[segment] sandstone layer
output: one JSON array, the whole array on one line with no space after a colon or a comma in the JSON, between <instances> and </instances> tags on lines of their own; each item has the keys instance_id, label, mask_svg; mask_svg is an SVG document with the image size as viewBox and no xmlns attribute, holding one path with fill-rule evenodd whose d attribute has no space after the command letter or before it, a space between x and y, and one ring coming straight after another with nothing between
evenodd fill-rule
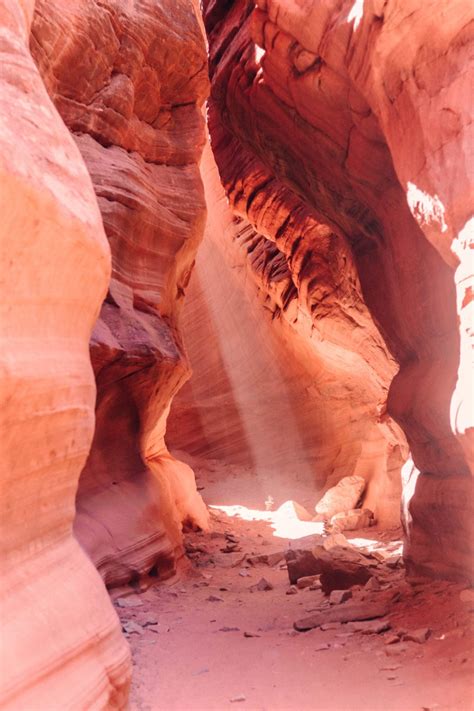
<instances>
[{"instance_id":1,"label":"sandstone layer","mask_svg":"<svg viewBox=\"0 0 474 711\"><path fill-rule=\"evenodd\" d=\"M207 0L204 13L210 48L211 81L210 126L212 143L222 180L236 214L271 238L279 252L288 260L288 239L296 210L274 209L274 196L286 191L307 210L313 219L350 247L365 303L399 368L389 390L388 411L405 431L417 472L415 481L410 475L412 499L405 502L407 537L405 553L408 564L423 571L455 576L470 576L472 555L472 480L470 472L472 424L467 385L471 353L468 343L472 288L468 263L472 185L468 156L472 141L467 64L472 25L470 3L458 0L448 6L438 0L422 4L395 0L359 2L291 2L280 0L238 1L230 4ZM330 248L323 248L331 264ZM271 261L283 259L276 252Z\"/></svg>"},{"instance_id":2,"label":"sandstone layer","mask_svg":"<svg viewBox=\"0 0 474 711\"><path fill-rule=\"evenodd\" d=\"M170 400L190 374L178 326L178 315L204 225L205 207L198 163L205 135L200 109L208 90L206 50L192 0L124 3L119 0L65 3L58 0L37 0L32 32L31 49L56 107L73 134L91 175L112 253L112 281L91 339L91 357L97 383L96 428L91 452L81 476L77 498L76 535L110 587L149 573L162 577L171 574L180 551L182 522L189 519L205 527L208 515L196 489L192 469L170 456L163 439Z\"/></svg>"},{"instance_id":3,"label":"sandstone layer","mask_svg":"<svg viewBox=\"0 0 474 711\"><path fill-rule=\"evenodd\" d=\"M27 47L34 2L6 0L0 3L0 173L1 327L0 365L1 417L1 469L2 489L0 518L2 555L1 610L0 706L4 709L46 709L124 708L127 700L130 670L129 649L121 635L118 620L97 572L72 534L78 478L89 451L93 433L95 388L88 350L90 334L106 290L110 272L110 254L90 178L78 150L50 100Z\"/></svg>"},{"instance_id":4,"label":"sandstone layer","mask_svg":"<svg viewBox=\"0 0 474 711\"><path fill-rule=\"evenodd\" d=\"M316 221L304 203L248 156L248 171L239 182L241 210L237 209L232 193L228 204L210 148L206 146L202 166L208 215L205 237L199 251L184 308L183 331L194 375L174 400L166 436L172 449L185 450L194 457L193 466L205 466L228 472L235 484L229 482L226 503L261 508L269 495L277 506L301 492L313 507L321 492L347 474L361 474L369 483L365 501L383 524L396 525L399 520L400 469L406 447L403 436L384 411L388 387L396 368L364 304L351 253L344 241L326 226ZM250 188L258 167L261 190ZM253 472L248 485L241 483L244 470ZM276 234L278 219L285 221L286 229ZM246 195L249 199L251 222L245 211ZM226 148L237 150L230 136ZM241 157L246 149L237 148Z\"/></svg>"}]
</instances>

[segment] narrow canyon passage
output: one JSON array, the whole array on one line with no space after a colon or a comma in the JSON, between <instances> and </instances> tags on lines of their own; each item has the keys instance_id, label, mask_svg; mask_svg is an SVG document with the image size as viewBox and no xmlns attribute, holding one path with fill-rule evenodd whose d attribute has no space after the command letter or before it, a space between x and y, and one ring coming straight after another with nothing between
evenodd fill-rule
<instances>
[{"instance_id":1,"label":"narrow canyon passage","mask_svg":"<svg viewBox=\"0 0 474 711\"><path fill-rule=\"evenodd\" d=\"M0 548L0 711L205 711L238 707L256 711L473 711L474 515L474 348L472 44L472 3L465 0L10 0L0 0Z\"/></svg>"},{"instance_id":2,"label":"narrow canyon passage","mask_svg":"<svg viewBox=\"0 0 474 711\"><path fill-rule=\"evenodd\" d=\"M197 479L212 506L212 533L189 532L185 537L188 562L176 578L143 591L118 590L113 595L114 603L132 650L133 680L130 699L132 711L207 711L238 707L257 711L313 709L324 711L411 711L471 708L472 644L468 631L473 603L459 600L461 586L445 581L408 585L401 564L401 530L372 528L347 534L352 547L374 555L372 570L382 583L352 588L352 598L342 605L330 604L318 585L307 585L303 577L297 585L290 585L284 554L287 550L313 547L321 537L317 532L319 524L301 522L289 513L218 505L230 495L238 496L238 481L243 495L256 476L216 466L212 469L203 467ZM382 597L389 600L388 615L364 622L328 623L307 632L295 631L294 622L322 611L327 618L336 608L359 601L367 608ZM293 488L293 494L303 497L305 492Z\"/></svg>"}]
</instances>

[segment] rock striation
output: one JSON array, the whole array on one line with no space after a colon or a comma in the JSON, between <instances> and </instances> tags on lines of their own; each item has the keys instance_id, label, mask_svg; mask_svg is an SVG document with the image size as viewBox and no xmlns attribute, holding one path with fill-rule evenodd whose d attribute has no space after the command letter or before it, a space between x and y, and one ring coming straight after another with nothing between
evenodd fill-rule
<instances>
[{"instance_id":1,"label":"rock striation","mask_svg":"<svg viewBox=\"0 0 474 711\"><path fill-rule=\"evenodd\" d=\"M181 342L178 317L205 221L205 206L198 164L204 140L204 126L200 108L208 92L206 49L192 0L124 3L117 0L67 3L56 0L37 0L31 38L32 53L57 108L74 137L91 176L112 254L112 280L91 339L90 353L97 384L96 428L91 451L81 476L77 498L76 535L110 587L148 574L163 577L173 572L177 556L181 555L181 525L188 519L205 528L208 514L195 486L192 469L170 456L164 441L167 414L172 398L191 373Z\"/></svg>"},{"instance_id":2,"label":"rock striation","mask_svg":"<svg viewBox=\"0 0 474 711\"><path fill-rule=\"evenodd\" d=\"M184 308L183 331L194 375L173 401L167 436L171 449L188 451L195 459L192 466L199 467L199 460L215 460L215 467L232 464L236 472L245 467L256 473L250 488L229 485L229 503L262 508L269 493L279 506L303 487L313 507L319 493L349 473L356 473L368 481L367 500L384 524L396 525L399 519L400 469L406 444L400 431L384 412L388 386L396 368L364 304L350 250L332 230L316 221L302 201L260 168L267 181L251 195L252 173L240 178L242 210L237 210L231 194L229 206L209 147L205 147L202 168L208 214L204 241L199 251ZM260 231L245 217L244 196L248 194ZM226 146L243 155L245 148L236 147L229 136ZM248 168L258 164L248 156ZM281 221L287 226L276 236Z\"/></svg>"},{"instance_id":3,"label":"rock striation","mask_svg":"<svg viewBox=\"0 0 474 711\"><path fill-rule=\"evenodd\" d=\"M467 401L471 300L472 287L468 257L472 232L471 215L472 175L467 158L472 141L467 64L472 29L470 4L464 0L450 4L368 0L362 2L288 2L281 0L238 0L230 5L211 0L203 4L209 44L212 88L209 116L212 143L223 184L237 217L244 220L243 232L255 229L272 244L257 239L255 261L269 283L277 273L282 311L292 302L283 284L289 271L317 314L323 295L314 281L317 234L334 235L321 246L331 265L348 245L365 303L399 369L389 388L388 412L404 430L416 465L404 506L407 535L405 554L409 568L458 577L470 575L472 555L472 475L472 412ZM308 233L307 251L314 250L304 263L293 260L306 239L296 240L291 229L302 206L319 228ZM280 265L272 271L264 264Z\"/></svg>"},{"instance_id":4,"label":"rock striation","mask_svg":"<svg viewBox=\"0 0 474 711\"><path fill-rule=\"evenodd\" d=\"M1 344L0 348L1 508L0 515L2 568L0 598L1 637L0 652L0 706L5 709L125 708L131 669L128 647L121 635L117 618L98 573L72 534L78 478L90 448L93 433L95 388L88 350L89 337L105 294L110 273L110 253L90 178L80 154L50 99L27 47L34 3L29 0L1 0L0 5L0 214L0 243L2 274L0 282Z\"/></svg>"}]
</instances>

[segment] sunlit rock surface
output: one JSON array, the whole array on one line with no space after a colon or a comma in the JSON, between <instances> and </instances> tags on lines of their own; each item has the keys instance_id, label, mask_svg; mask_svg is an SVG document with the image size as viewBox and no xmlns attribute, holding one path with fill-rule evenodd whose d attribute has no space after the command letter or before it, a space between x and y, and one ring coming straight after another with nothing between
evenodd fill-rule
<instances>
[{"instance_id":1,"label":"sunlit rock surface","mask_svg":"<svg viewBox=\"0 0 474 711\"><path fill-rule=\"evenodd\" d=\"M0 250L1 254L0 305L1 337L0 351L1 507L0 516L2 559L0 595L0 705L2 709L118 709L126 706L130 671L129 649L121 635L118 620L98 574L72 534L78 478L89 451L93 433L95 389L88 348L91 331L107 288L110 272L110 254L88 171L73 141L50 100L27 47L33 2L0 1Z\"/></svg>"},{"instance_id":2,"label":"sunlit rock surface","mask_svg":"<svg viewBox=\"0 0 474 711\"><path fill-rule=\"evenodd\" d=\"M273 227L272 258L256 256L264 263L280 264L280 286L291 263L292 251L285 239L299 210L295 207L280 219L275 204L284 190L343 244L349 244L365 303L400 368L389 389L388 410L405 431L419 474L408 508L406 558L425 572L469 575L472 557L471 515L455 516L472 503L472 481L469 470L472 411L467 398L471 363L469 313L472 308L472 271L467 260L472 233L469 228L472 193L469 153L472 148L468 71L471 7L467 0L451 3L383 2L291 2L280 0L239 0L231 4L206 0L205 20L210 46L211 81L210 132L220 174L235 213L269 238L268 221ZM314 300L316 314L321 307L321 293ZM318 243L312 235L312 258ZM434 498L437 515L432 515Z\"/></svg>"},{"instance_id":3,"label":"sunlit rock surface","mask_svg":"<svg viewBox=\"0 0 474 711\"><path fill-rule=\"evenodd\" d=\"M209 146L201 164L209 215L204 240L199 250L184 309L183 330L194 375L174 400L166 437L172 448L183 449L198 459L210 459L245 467L255 472L250 491L243 486L226 502L254 506L270 493L281 504L303 486L314 506L321 491L348 474L359 474L369 481L367 500L385 525L399 522L400 468L406 445L397 427L384 413L388 387L396 369L364 305L350 251L343 240L315 220L302 202L273 179L272 192L254 190L252 205L259 233L242 212L229 208ZM276 235L282 221L287 229Z\"/></svg>"},{"instance_id":4,"label":"sunlit rock surface","mask_svg":"<svg viewBox=\"0 0 474 711\"><path fill-rule=\"evenodd\" d=\"M167 412L173 395L190 374L176 320L204 226L205 208L198 166L204 135L200 108L208 89L206 51L192 1L188 0L133 3L86 1L68 4L38 0L30 44L49 91L69 129L73 132L92 178L112 252L112 282L91 340L91 356L98 387L96 415L97 423L92 450L81 477L77 501L76 534L110 586L150 572L161 577L172 572L181 539L181 522L188 517L205 526L207 515L188 466L171 458L163 441Z\"/></svg>"}]
</instances>

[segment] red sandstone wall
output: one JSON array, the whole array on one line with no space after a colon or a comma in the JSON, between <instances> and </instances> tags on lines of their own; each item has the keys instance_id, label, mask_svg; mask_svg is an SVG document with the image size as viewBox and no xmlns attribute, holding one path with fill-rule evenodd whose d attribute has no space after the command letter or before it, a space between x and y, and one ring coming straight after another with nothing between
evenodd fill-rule
<instances>
[{"instance_id":1,"label":"red sandstone wall","mask_svg":"<svg viewBox=\"0 0 474 711\"><path fill-rule=\"evenodd\" d=\"M163 440L170 400L190 374L178 327L178 315L204 225L205 207L198 165L205 133L200 108L208 90L206 53L200 27L191 0L124 3L37 1L31 43L33 54L61 116L73 134L92 178L112 254L112 280L91 340L91 357L97 381L96 429L92 449L79 484L75 533L109 585L124 583L151 570L154 575L169 575L181 550L181 522L188 517L205 526L208 514L196 490L192 470L170 456Z\"/></svg>"},{"instance_id":2,"label":"red sandstone wall","mask_svg":"<svg viewBox=\"0 0 474 711\"><path fill-rule=\"evenodd\" d=\"M236 211L258 220L258 207L271 201L279 184L303 202L310 215L350 245L365 302L400 369L389 391L388 411L404 429L418 470L412 477L413 498L405 507L407 518L406 562L424 571L466 576L471 565L472 480L468 470L472 454L467 439L472 430L466 396L469 331L465 309L469 308L468 227L472 181L465 152L472 143L466 67L470 27L470 4L461 0L447 7L442 2L334 2L261 0L257 3L241 0L230 5L210 0L205 3L205 19L209 42L212 86L210 117L212 143L223 183ZM457 299L461 315L461 349L454 274L456 263ZM289 224L276 223L285 235ZM265 169L263 173L254 168L255 161Z\"/></svg>"},{"instance_id":3,"label":"red sandstone wall","mask_svg":"<svg viewBox=\"0 0 474 711\"><path fill-rule=\"evenodd\" d=\"M95 386L87 345L110 277L110 254L91 181L79 151L50 100L27 47L34 2L0 1L0 259L2 274L0 281L0 385L1 553L2 563L0 593L0 707L6 709L126 708L131 667L128 648L121 634L119 623L97 571L72 535L78 479L93 437Z\"/></svg>"}]
</instances>

